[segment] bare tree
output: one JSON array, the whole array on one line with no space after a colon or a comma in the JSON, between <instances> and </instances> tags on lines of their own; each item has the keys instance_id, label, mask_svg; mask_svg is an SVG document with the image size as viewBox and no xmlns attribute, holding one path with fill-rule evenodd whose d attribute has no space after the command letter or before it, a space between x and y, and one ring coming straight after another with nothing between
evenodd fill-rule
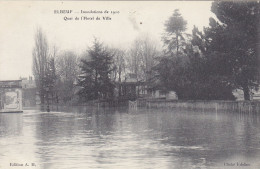
<instances>
[{"instance_id":1,"label":"bare tree","mask_svg":"<svg viewBox=\"0 0 260 169\"><path fill-rule=\"evenodd\" d=\"M111 76L111 80L119 83L116 85L119 85L117 89L115 90L119 89L118 92L118 96L121 96L121 86L122 78L125 77L126 73L126 62L125 58L126 56L126 52L123 50L115 48L113 48L111 53L112 53L113 58L112 69Z\"/></svg>"},{"instance_id":2,"label":"bare tree","mask_svg":"<svg viewBox=\"0 0 260 169\"><path fill-rule=\"evenodd\" d=\"M48 64L49 80L50 92L52 103L58 103L58 92L57 92L59 88L57 72L57 60L58 54L57 56L58 51L57 47L55 45L51 48L48 60Z\"/></svg>"},{"instance_id":3,"label":"bare tree","mask_svg":"<svg viewBox=\"0 0 260 169\"><path fill-rule=\"evenodd\" d=\"M118 49L112 49L113 57L113 67L112 78L110 78L114 81L122 82L120 81L122 81L122 77L125 76L126 67L125 58L126 54L125 51Z\"/></svg>"},{"instance_id":4,"label":"bare tree","mask_svg":"<svg viewBox=\"0 0 260 169\"><path fill-rule=\"evenodd\" d=\"M127 60L128 64L128 68L131 73L135 73L137 76L137 80L140 81L147 81L150 79L152 68L155 64L155 59L158 55L159 54L156 43L151 40L148 36L142 36L144 37L140 37L135 40L128 54L128 58Z\"/></svg>"},{"instance_id":5,"label":"bare tree","mask_svg":"<svg viewBox=\"0 0 260 169\"><path fill-rule=\"evenodd\" d=\"M34 41L35 39L35 45L32 52L33 60L33 72L38 90L42 107L43 109L43 105L45 102L45 79L47 66L48 48L48 43L45 34L43 33L41 28L38 28L35 34Z\"/></svg>"},{"instance_id":6,"label":"bare tree","mask_svg":"<svg viewBox=\"0 0 260 169\"><path fill-rule=\"evenodd\" d=\"M64 103L72 101L73 98L75 94L75 85L77 78L79 74L79 59L75 53L71 51L65 51L59 55L56 61L57 72L57 76L59 77L58 87L59 86L57 90L59 97Z\"/></svg>"}]
</instances>

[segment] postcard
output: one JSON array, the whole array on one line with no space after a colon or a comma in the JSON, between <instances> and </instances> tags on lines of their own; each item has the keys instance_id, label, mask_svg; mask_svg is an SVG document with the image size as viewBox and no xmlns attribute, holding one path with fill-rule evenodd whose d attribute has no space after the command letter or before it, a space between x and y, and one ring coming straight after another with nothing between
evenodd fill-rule
<instances>
[{"instance_id":1,"label":"postcard","mask_svg":"<svg viewBox=\"0 0 260 169\"><path fill-rule=\"evenodd\" d=\"M185 169L189 168L254 169L260 168L260 138L259 97L257 75L259 59L259 2L255 1L242 3L218 1L214 2L210 1L0 1L0 169L75 169L98 168L160 168Z\"/></svg>"}]
</instances>

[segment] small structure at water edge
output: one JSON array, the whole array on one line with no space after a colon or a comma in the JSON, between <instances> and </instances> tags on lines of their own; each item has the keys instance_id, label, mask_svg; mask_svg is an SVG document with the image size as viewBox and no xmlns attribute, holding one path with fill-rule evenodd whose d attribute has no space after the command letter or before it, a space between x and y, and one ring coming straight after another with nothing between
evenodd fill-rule
<instances>
[{"instance_id":1,"label":"small structure at water edge","mask_svg":"<svg viewBox=\"0 0 260 169\"><path fill-rule=\"evenodd\" d=\"M20 80L8 80L4 81L0 81L0 113L18 113L23 112L22 109L22 81Z\"/></svg>"}]
</instances>

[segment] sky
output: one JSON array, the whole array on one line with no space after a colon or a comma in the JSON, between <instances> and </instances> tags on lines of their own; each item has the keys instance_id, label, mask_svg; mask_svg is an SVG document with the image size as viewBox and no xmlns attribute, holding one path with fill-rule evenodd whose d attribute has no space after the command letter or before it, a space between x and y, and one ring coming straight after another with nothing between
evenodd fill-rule
<instances>
[{"instance_id":1,"label":"sky","mask_svg":"<svg viewBox=\"0 0 260 169\"><path fill-rule=\"evenodd\" d=\"M211 1L117 1L39 1L8 1L10 2L0 1L0 80L15 80L21 77L28 77L32 75L32 52L34 45L34 37L36 30L40 27L45 34L48 40L49 46L56 46L59 52L71 50L80 55L91 45L95 37L107 45L119 48L127 49L133 42L138 37L145 34L155 41L160 41L164 30L164 22L172 15L174 10L178 9L188 24L187 33L191 33L194 24L202 31L203 26L208 26L209 18L215 15L210 11L211 5ZM102 11L102 14L84 13L80 11ZM71 13L61 14L59 10L71 10ZM95 20L81 20L82 17L94 18ZM112 20L103 20L103 17L108 17ZM73 19L71 20L65 20L65 17ZM96 17L102 18L96 21ZM80 20L75 20L76 16Z\"/></svg>"}]
</instances>

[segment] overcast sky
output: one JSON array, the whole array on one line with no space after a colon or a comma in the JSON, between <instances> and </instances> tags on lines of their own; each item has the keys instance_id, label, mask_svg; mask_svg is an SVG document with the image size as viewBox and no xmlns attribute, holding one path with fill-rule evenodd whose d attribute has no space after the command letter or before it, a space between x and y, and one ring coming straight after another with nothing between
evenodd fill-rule
<instances>
[{"instance_id":1,"label":"overcast sky","mask_svg":"<svg viewBox=\"0 0 260 169\"><path fill-rule=\"evenodd\" d=\"M67 1L63 2L59 1L54 2L50 1L45 2L33 1L19 1L4 2L0 1L0 80L8 80L17 79L20 77L27 77L32 74L32 51L34 44L34 35L37 27L41 27L47 37L49 45L56 45L59 51L72 50L79 54L86 50L89 45L93 42L93 37L97 37L106 44L116 47L123 48L127 48L139 35L146 34L156 41L160 41L164 28L164 23L172 14L175 9L179 9L184 18L188 23L188 33L190 33L194 25L198 26L200 30L209 23L209 17L215 16L210 11L211 1L182 2L172 2L168 1L164 2L148 1L143 2L137 1L103 1L105 2ZM113 20L90 20L86 21L80 20L64 21L65 16L74 18L76 17L87 16L85 17L109 16ZM80 14L81 10L86 11L94 10L99 11L119 11L119 14ZM73 10L72 14L54 14L54 10Z\"/></svg>"}]
</instances>

